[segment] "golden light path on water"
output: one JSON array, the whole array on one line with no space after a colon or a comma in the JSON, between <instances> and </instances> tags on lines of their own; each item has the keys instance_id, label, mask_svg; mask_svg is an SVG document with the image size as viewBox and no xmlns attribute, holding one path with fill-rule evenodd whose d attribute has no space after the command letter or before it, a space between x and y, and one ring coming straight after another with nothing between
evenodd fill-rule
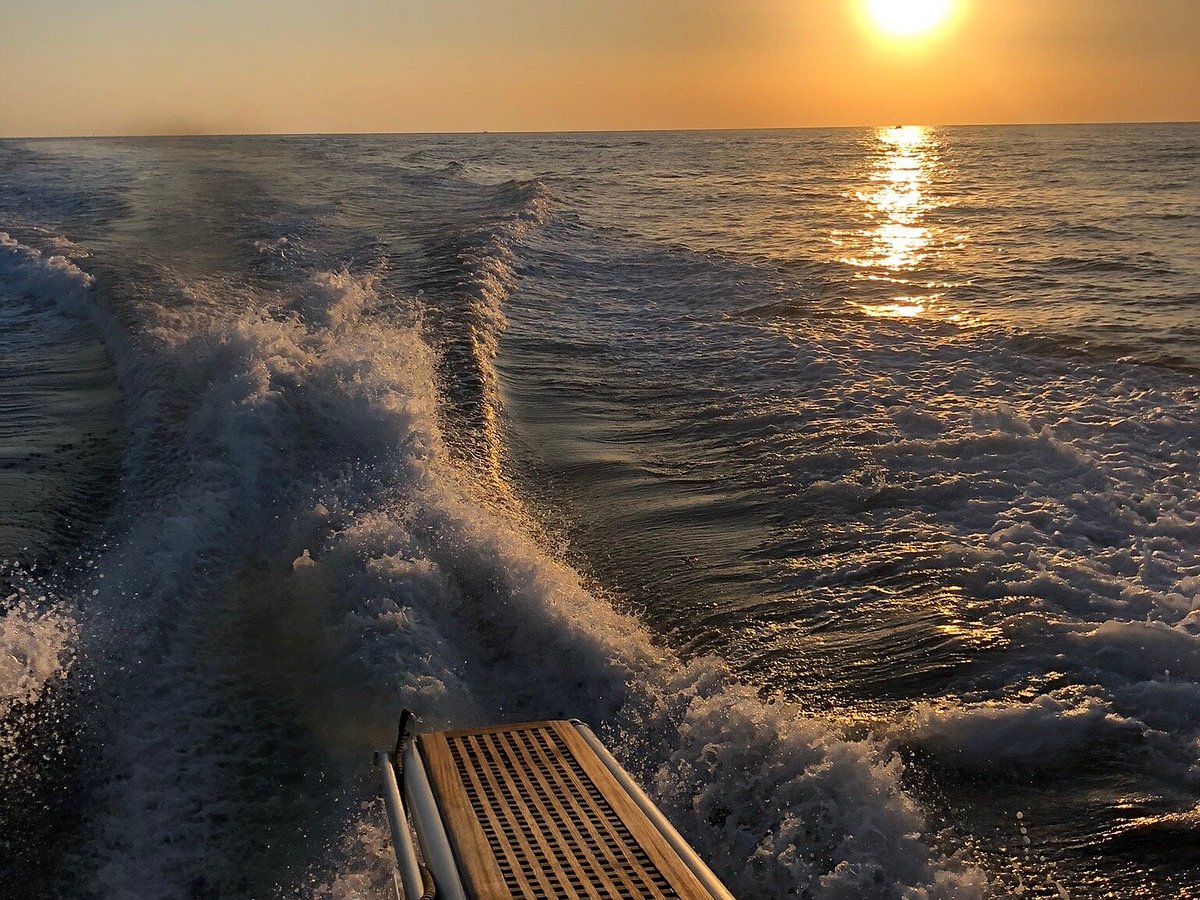
<instances>
[{"instance_id":1,"label":"golden light path on water","mask_svg":"<svg viewBox=\"0 0 1200 900\"><path fill-rule=\"evenodd\" d=\"M923 219L935 206L930 189L935 176L942 174L936 141L930 129L919 126L899 126L879 129L875 136L877 146L874 160L865 175L869 187L854 194L871 226L855 232L834 233L833 240L848 251L839 259L845 263L863 269L862 279L895 284L896 294L877 302L855 302L868 315L892 318L914 318L938 311L939 318L957 320L961 317L937 308L941 295L936 292L937 285L913 280L916 271L933 251L933 235Z\"/></svg>"}]
</instances>

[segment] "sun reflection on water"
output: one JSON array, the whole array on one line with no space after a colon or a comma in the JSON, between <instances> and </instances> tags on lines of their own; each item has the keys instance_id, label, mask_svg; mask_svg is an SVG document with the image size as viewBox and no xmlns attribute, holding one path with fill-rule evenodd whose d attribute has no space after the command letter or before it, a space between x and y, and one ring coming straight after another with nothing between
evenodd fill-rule
<instances>
[{"instance_id":1,"label":"sun reflection on water","mask_svg":"<svg viewBox=\"0 0 1200 900\"><path fill-rule=\"evenodd\" d=\"M865 292L871 299L855 302L868 315L891 318L915 318L938 312L940 318L959 319L957 315L946 315L941 309L937 285L915 279L916 274L933 253L934 238L924 218L935 207L930 188L934 177L940 173L937 145L931 130L921 126L901 126L879 129L875 135L875 154L866 175L867 186L854 194L871 226L858 231L835 235L835 242L847 249L840 261L863 270L860 280L877 283Z\"/></svg>"},{"instance_id":2,"label":"sun reflection on water","mask_svg":"<svg viewBox=\"0 0 1200 900\"><path fill-rule=\"evenodd\" d=\"M930 241L929 229L921 224L921 216L930 206L922 195L922 186L928 179L932 163L927 132L921 127L909 126L881 131L877 138L888 147L877 163L871 177L876 187L875 192L858 194L860 201L874 206L879 223L872 232L872 241L867 257L857 263L863 265L877 265L894 270L910 269L919 264Z\"/></svg>"}]
</instances>

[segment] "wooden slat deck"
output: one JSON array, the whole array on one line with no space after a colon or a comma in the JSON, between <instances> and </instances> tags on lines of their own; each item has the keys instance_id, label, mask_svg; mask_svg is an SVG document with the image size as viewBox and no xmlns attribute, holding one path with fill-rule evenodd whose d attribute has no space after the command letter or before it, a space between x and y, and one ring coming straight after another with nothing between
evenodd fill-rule
<instances>
[{"instance_id":1,"label":"wooden slat deck","mask_svg":"<svg viewBox=\"0 0 1200 900\"><path fill-rule=\"evenodd\" d=\"M424 734L417 737L431 785L445 821L467 893L476 900L712 900L709 893L569 722L553 721Z\"/></svg>"}]
</instances>

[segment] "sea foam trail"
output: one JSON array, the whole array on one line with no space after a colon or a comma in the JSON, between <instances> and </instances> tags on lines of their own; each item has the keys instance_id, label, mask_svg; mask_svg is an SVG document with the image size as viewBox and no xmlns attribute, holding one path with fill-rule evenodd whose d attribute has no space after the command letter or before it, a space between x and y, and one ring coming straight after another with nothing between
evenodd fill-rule
<instances>
[{"instance_id":1,"label":"sea foam trail","mask_svg":"<svg viewBox=\"0 0 1200 900\"><path fill-rule=\"evenodd\" d=\"M16 705L36 703L52 680L64 677L69 671L74 655L76 639L76 622L69 612L59 607L48 605L45 595L34 598L13 594L6 599L0 621L0 723L7 718ZM0 751L6 752L13 750L4 731L0 729Z\"/></svg>"},{"instance_id":2,"label":"sea foam trail","mask_svg":"<svg viewBox=\"0 0 1200 900\"><path fill-rule=\"evenodd\" d=\"M6 720L15 705L34 703L41 697L48 683L65 675L73 660L76 637L76 623L72 611L57 599L29 593L29 586L35 584L15 569L1 573L17 590L0 600L0 720ZM69 258L70 242L62 242L54 248L65 252L41 252L18 241L5 232L0 230L0 290L14 296L44 304L56 312L78 315L84 308L84 299L94 280ZM0 734L7 752L12 751L11 738Z\"/></svg>"},{"instance_id":3,"label":"sea foam trail","mask_svg":"<svg viewBox=\"0 0 1200 900\"><path fill-rule=\"evenodd\" d=\"M31 296L77 311L79 307L76 302L95 280L82 270L64 253L45 253L23 244L4 231L0 231L0 277L6 288L20 294Z\"/></svg>"},{"instance_id":4,"label":"sea foam trail","mask_svg":"<svg viewBox=\"0 0 1200 900\"><path fill-rule=\"evenodd\" d=\"M387 884L378 811L371 806L369 751L386 741L399 706L412 706L432 725L547 716L578 716L596 724L740 897L970 897L985 893L982 875L929 847L922 811L899 787L900 761L873 743L845 741L792 705L764 703L711 658L682 663L657 645L639 623L584 588L575 572L541 548L521 521L494 508L469 472L455 463L439 428L438 364L417 320L396 323L395 302L370 273L320 272L281 297L217 279L170 283L130 301L98 295L72 274L74 296L94 304L111 331L131 419L126 464L130 484L112 537L80 588L79 646L94 692L98 782L86 806L92 833L71 861L79 883L104 896L246 895L282 889L308 893ZM23 278L56 280L62 265L5 243ZM307 548L314 564L292 566Z\"/></svg>"}]
</instances>

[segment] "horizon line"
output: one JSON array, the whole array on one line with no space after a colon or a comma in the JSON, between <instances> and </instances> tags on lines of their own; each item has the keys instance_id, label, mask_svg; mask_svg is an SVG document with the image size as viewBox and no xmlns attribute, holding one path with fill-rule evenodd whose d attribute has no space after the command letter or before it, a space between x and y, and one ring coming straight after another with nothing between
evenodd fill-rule
<instances>
[{"instance_id":1,"label":"horizon line","mask_svg":"<svg viewBox=\"0 0 1200 900\"><path fill-rule=\"evenodd\" d=\"M447 136L482 135L551 135L692 133L859 130L893 127L957 128L1046 127L1070 127L1115 125L1200 125L1200 119L1160 120L1135 120L1024 122L975 122L933 123L905 122L888 124L755 126L739 127L624 128L568 129L464 130L362 131L284 131L176 132L139 132L75 134L0 134L0 140L72 140L138 138L211 138L256 137Z\"/></svg>"}]
</instances>

